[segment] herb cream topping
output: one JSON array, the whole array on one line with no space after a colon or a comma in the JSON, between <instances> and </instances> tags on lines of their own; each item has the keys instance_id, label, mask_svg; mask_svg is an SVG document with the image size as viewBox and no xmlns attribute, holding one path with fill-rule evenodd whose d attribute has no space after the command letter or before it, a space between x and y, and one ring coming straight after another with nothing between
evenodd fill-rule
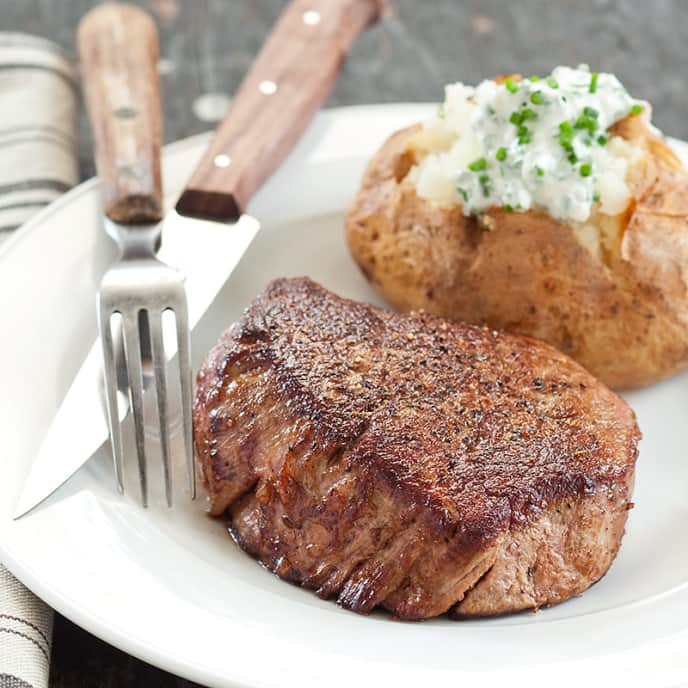
<instances>
[{"instance_id":1,"label":"herb cream topping","mask_svg":"<svg viewBox=\"0 0 688 688\"><path fill-rule=\"evenodd\" d=\"M613 74L592 73L583 65L577 68L558 67L546 78L533 77L519 81L509 78L500 84L488 79L474 88L458 83L445 86L445 102L408 143L420 162L410 171L419 196L445 207L461 203L465 214L477 214L493 206L500 206L507 211L525 211L538 206L561 221L586 222L595 203L603 214L616 215L625 209L630 199L626 178L628 169L643 156L641 150L609 132L611 125L629 115L649 117L648 103L633 99Z\"/></svg>"}]
</instances>

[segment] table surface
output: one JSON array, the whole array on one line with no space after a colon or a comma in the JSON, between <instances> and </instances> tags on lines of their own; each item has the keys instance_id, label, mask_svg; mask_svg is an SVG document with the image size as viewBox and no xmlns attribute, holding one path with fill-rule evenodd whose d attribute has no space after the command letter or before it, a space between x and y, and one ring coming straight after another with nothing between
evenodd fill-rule
<instances>
[{"instance_id":1,"label":"table surface","mask_svg":"<svg viewBox=\"0 0 688 688\"><path fill-rule=\"evenodd\" d=\"M615 72L633 95L656 103L655 123L667 134L688 139L688 92L682 74L685 47L683 41L688 34L688 4L679 0L526 0L505 3L501 0L393 0L390 14L355 43L328 104L334 106L374 102L441 101L443 83L460 80L471 84L491 75L513 72L544 74L557 64L575 65L586 61L594 70ZM160 31L165 141L177 140L212 128L228 107L232 95L285 3L277 0L143 0L136 3L153 13ZM60 617L56 620L51 685L57 688L128 686L185 687L196 685L149 666L105 644ZM86 0L3 0L0 9L1 29L24 31L52 38L74 56L74 35L77 21L95 2ZM83 178L92 176L91 142L87 124L82 114L79 125L79 156Z\"/></svg>"}]
</instances>

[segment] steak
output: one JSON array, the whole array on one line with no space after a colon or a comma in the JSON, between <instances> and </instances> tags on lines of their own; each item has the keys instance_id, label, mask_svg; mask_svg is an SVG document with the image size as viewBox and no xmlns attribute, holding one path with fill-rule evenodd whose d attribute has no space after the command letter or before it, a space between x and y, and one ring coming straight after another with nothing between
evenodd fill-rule
<instances>
[{"instance_id":1,"label":"steak","mask_svg":"<svg viewBox=\"0 0 688 688\"><path fill-rule=\"evenodd\" d=\"M196 449L213 516L225 515L238 544L283 579L296 583L361 614L382 606L401 619L420 619L448 612L455 617L492 615L556 603L579 594L604 575L618 551L629 509L639 434L633 413L627 404L567 356L540 341L418 313L398 314L338 297L308 279L283 279L272 282L210 351L198 373L194 413Z\"/></svg>"}]
</instances>

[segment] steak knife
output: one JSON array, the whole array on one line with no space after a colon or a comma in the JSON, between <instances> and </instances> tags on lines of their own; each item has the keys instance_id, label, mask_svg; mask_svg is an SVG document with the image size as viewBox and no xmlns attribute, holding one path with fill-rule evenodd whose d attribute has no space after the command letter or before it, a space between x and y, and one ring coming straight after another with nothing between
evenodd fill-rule
<instances>
[{"instance_id":1,"label":"steak knife","mask_svg":"<svg viewBox=\"0 0 688 688\"><path fill-rule=\"evenodd\" d=\"M386 0L292 0L283 12L254 63L236 93L231 106L171 213L164 218L159 258L185 273L190 328L194 327L215 298L259 230L259 222L244 212L250 199L287 156L333 87L343 59L357 35L381 16ZM102 362L100 341L96 341L76 376L47 433L29 473L15 511L15 519L27 514L72 476L108 439L108 427L99 396ZM127 43L126 31L120 32L121 51L138 51L140 61L155 59L146 46ZM122 112L132 113L132 104L121 103Z\"/></svg>"}]
</instances>

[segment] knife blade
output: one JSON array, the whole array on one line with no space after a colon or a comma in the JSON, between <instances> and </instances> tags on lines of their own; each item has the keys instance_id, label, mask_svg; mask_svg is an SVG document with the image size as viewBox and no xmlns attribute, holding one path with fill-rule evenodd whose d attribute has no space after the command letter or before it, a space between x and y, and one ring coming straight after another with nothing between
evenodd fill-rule
<instances>
[{"instance_id":1,"label":"knife blade","mask_svg":"<svg viewBox=\"0 0 688 688\"><path fill-rule=\"evenodd\" d=\"M286 157L332 89L344 58L357 35L378 19L386 8L386 0L292 0L287 6L234 97L233 103L180 197L175 210L164 219L159 258L185 273L190 325L192 330L206 311L258 231L259 222L243 212L252 197ZM96 341L76 376L45 437L29 473L15 511L15 519L24 516L54 492L80 468L108 439L108 429L99 398L101 364L100 341Z\"/></svg>"},{"instance_id":2,"label":"knife blade","mask_svg":"<svg viewBox=\"0 0 688 688\"><path fill-rule=\"evenodd\" d=\"M53 493L108 441L108 425L99 400L99 387L102 383L102 353L100 341L96 340L78 372L50 427L31 468L15 511L15 518L21 517ZM165 220L162 229L162 245L158 255L166 262L177 267L187 275L186 284L190 328L194 328L213 301L257 233L260 226L257 220L244 214L230 230L225 227L218 228L217 223L182 217L173 210ZM210 241L217 250L209 252L200 250L204 241Z\"/></svg>"}]
</instances>

